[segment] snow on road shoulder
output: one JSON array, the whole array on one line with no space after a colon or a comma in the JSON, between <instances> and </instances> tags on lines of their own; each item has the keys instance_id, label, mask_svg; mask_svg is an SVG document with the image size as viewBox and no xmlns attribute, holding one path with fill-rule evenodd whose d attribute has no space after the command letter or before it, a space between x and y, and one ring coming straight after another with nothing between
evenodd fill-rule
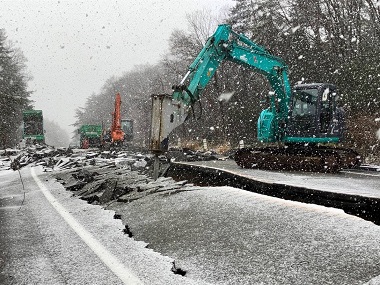
<instances>
[{"instance_id":1,"label":"snow on road shoulder","mask_svg":"<svg viewBox=\"0 0 380 285\"><path fill-rule=\"evenodd\" d=\"M145 284L196 284L190 279L186 279L181 276L173 274L171 270L172 266L172 259L146 248L146 243L140 241L136 241L123 233L123 225L120 220L114 218L114 211L105 210L100 206L88 204L84 201L77 198L73 198L70 192L65 190L63 186L57 182L53 176L44 176L44 184L49 191L54 197L78 222L110 252L124 264L132 269L143 282ZM40 167L35 171L40 175L43 173Z\"/></svg>"}]
</instances>

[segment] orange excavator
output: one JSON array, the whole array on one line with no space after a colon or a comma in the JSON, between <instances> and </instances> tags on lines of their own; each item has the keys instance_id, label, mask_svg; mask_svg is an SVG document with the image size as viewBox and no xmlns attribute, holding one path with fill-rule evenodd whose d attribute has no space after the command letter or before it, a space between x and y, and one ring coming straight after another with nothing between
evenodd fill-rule
<instances>
[{"instance_id":1,"label":"orange excavator","mask_svg":"<svg viewBox=\"0 0 380 285\"><path fill-rule=\"evenodd\" d=\"M119 93L116 94L115 103L115 108L113 113L112 114L112 123L110 137L111 135L111 144L114 145L121 145L123 144L125 135L123 130L121 126L121 110L120 112L121 106L121 97Z\"/></svg>"}]
</instances>

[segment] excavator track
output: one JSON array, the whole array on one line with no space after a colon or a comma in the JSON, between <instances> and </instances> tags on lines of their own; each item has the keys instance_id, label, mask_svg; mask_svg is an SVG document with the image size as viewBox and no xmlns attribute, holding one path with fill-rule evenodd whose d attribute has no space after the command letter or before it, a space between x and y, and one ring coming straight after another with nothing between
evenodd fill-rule
<instances>
[{"instance_id":1,"label":"excavator track","mask_svg":"<svg viewBox=\"0 0 380 285\"><path fill-rule=\"evenodd\" d=\"M320 146L315 146L313 147L304 147L300 148L294 147L275 147L253 148L244 148L237 151L234 158L236 163L243 168L253 168L269 170L280 170L303 171L326 172L334 173L339 171L344 168L354 168L359 166L361 162L359 154L353 150L342 148L336 148Z\"/></svg>"}]
</instances>

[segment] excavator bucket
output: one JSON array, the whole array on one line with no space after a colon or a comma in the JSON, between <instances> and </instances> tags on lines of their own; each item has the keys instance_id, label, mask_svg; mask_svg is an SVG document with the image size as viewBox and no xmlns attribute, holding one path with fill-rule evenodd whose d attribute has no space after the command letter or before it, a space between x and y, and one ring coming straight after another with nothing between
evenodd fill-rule
<instances>
[{"instance_id":1,"label":"excavator bucket","mask_svg":"<svg viewBox=\"0 0 380 285\"><path fill-rule=\"evenodd\" d=\"M158 95L152 95L152 118L151 131L150 148L152 152L158 153L164 151L168 150L168 136L171 131L184 122L187 116L187 110L188 108L181 103L177 101L173 100L171 96L167 94L162 94Z\"/></svg>"}]
</instances>

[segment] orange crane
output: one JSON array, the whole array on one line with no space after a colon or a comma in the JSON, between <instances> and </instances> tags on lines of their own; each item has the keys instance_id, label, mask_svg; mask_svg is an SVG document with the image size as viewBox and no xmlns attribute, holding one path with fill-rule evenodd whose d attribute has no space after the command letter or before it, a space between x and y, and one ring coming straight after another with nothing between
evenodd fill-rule
<instances>
[{"instance_id":1,"label":"orange crane","mask_svg":"<svg viewBox=\"0 0 380 285\"><path fill-rule=\"evenodd\" d=\"M113 113L112 114L111 138L111 141L113 145L119 145L123 144L124 139L125 135L123 130L121 126L121 111L120 113L121 105L121 97L119 93L116 94L115 103L115 108Z\"/></svg>"}]
</instances>

